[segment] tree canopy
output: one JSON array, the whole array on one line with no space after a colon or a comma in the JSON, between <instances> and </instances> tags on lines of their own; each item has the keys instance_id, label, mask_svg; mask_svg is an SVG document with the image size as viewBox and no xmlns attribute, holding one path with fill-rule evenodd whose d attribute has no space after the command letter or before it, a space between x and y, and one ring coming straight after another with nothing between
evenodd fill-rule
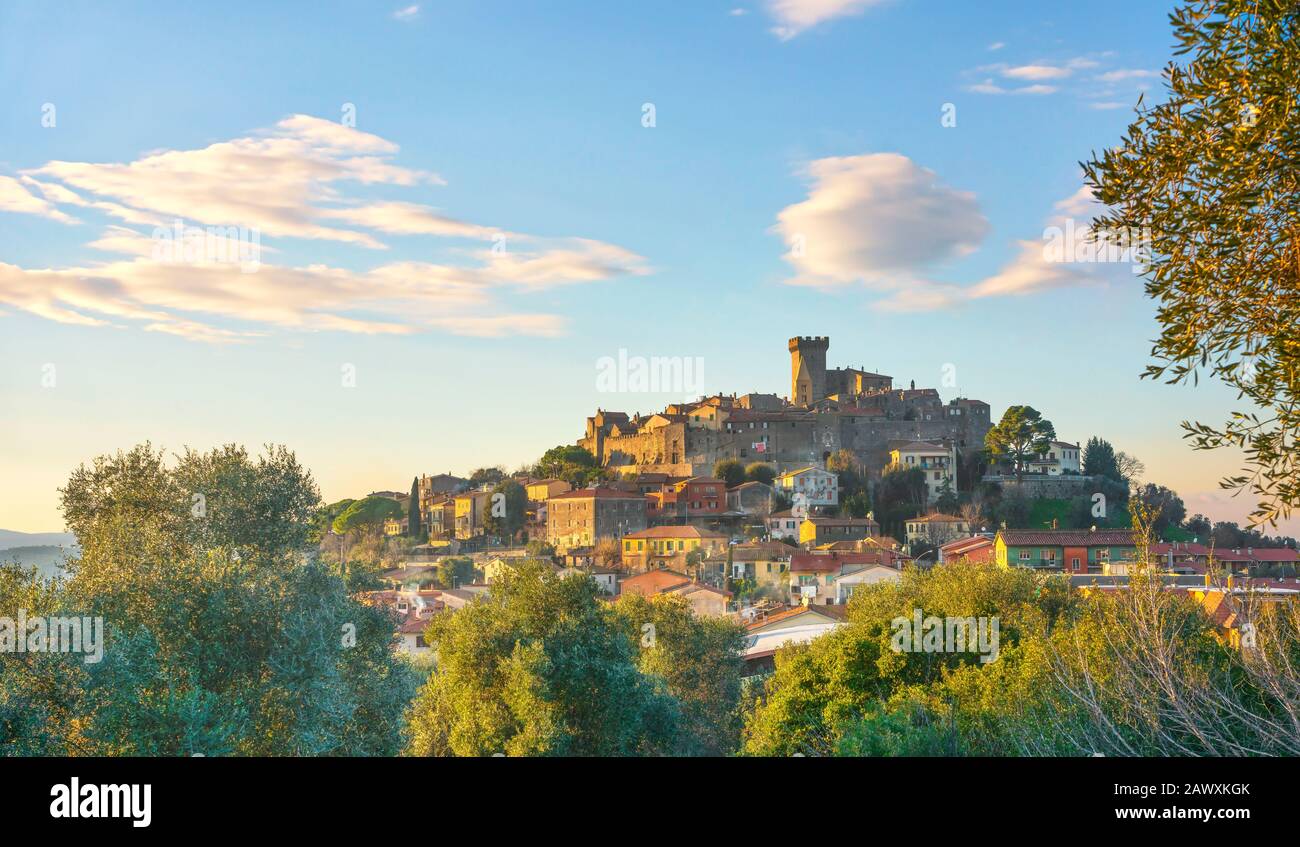
<instances>
[{"instance_id":1,"label":"tree canopy","mask_svg":"<svg viewBox=\"0 0 1300 847\"><path fill-rule=\"evenodd\" d=\"M1220 482L1227 489L1249 489L1258 499L1251 521L1273 524L1300 504L1300 167L1299 102L1300 14L1290 0L1194 0L1176 9L1171 18L1182 64L1171 63L1165 71L1165 103L1142 106L1121 141L1084 164L1087 180L1108 210L1093 223L1100 233L1147 234L1151 245L1145 288L1156 302L1160 329L1145 376L1173 383L1196 383L1203 372L1236 390L1244 405L1220 425L1183 421L1185 435L1196 449L1240 448L1245 455L1245 471Z\"/></svg>"}]
</instances>

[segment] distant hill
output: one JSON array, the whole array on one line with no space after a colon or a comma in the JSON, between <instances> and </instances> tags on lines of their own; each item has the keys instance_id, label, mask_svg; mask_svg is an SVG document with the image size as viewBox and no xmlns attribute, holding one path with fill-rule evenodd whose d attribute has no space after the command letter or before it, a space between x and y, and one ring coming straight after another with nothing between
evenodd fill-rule
<instances>
[{"instance_id":1,"label":"distant hill","mask_svg":"<svg viewBox=\"0 0 1300 847\"><path fill-rule=\"evenodd\" d=\"M35 566L41 574L48 577L57 574L66 556L73 552L73 548L67 548L50 545L37 546L11 547L0 551L0 563L13 562L26 566Z\"/></svg>"},{"instance_id":2,"label":"distant hill","mask_svg":"<svg viewBox=\"0 0 1300 847\"><path fill-rule=\"evenodd\" d=\"M71 533L64 532L30 533L0 529L0 550L4 550L19 547L54 546L72 546L76 544L76 537Z\"/></svg>"}]
</instances>

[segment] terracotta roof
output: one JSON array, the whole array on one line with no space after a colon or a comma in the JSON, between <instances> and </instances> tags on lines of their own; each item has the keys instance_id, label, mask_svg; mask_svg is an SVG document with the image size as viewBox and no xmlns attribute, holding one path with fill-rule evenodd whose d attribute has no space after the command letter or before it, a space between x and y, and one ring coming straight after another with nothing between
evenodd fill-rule
<instances>
[{"instance_id":1,"label":"terracotta roof","mask_svg":"<svg viewBox=\"0 0 1300 847\"><path fill-rule=\"evenodd\" d=\"M712 538L728 538L725 534L709 530L702 530L694 526L684 525L682 526L660 526L625 534L623 539L683 538L695 538L699 539Z\"/></svg>"},{"instance_id":2,"label":"terracotta roof","mask_svg":"<svg viewBox=\"0 0 1300 847\"><path fill-rule=\"evenodd\" d=\"M619 586L619 593L636 593L648 597L656 595L690 583L690 578L683 574L668 570L655 570L623 580Z\"/></svg>"},{"instance_id":3,"label":"terracotta roof","mask_svg":"<svg viewBox=\"0 0 1300 847\"><path fill-rule=\"evenodd\" d=\"M1300 561L1300 553L1293 549L1289 548L1253 548L1252 554L1257 561L1266 562L1295 562Z\"/></svg>"},{"instance_id":4,"label":"terracotta roof","mask_svg":"<svg viewBox=\"0 0 1300 847\"><path fill-rule=\"evenodd\" d=\"M550 500L569 499L591 499L595 498L604 499L644 499L644 495L639 492L630 492L609 488L588 488L584 489L577 489L562 493L550 498Z\"/></svg>"},{"instance_id":5,"label":"terracotta roof","mask_svg":"<svg viewBox=\"0 0 1300 847\"><path fill-rule=\"evenodd\" d=\"M1100 529L1094 530L1000 530L999 535L1008 546L1134 546L1136 542L1136 534L1131 530Z\"/></svg>"},{"instance_id":6,"label":"terracotta roof","mask_svg":"<svg viewBox=\"0 0 1300 847\"><path fill-rule=\"evenodd\" d=\"M928 442L914 441L893 449L895 449L901 452L938 452L949 453L948 449L940 445Z\"/></svg>"},{"instance_id":7,"label":"terracotta roof","mask_svg":"<svg viewBox=\"0 0 1300 847\"><path fill-rule=\"evenodd\" d=\"M840 620L844 617L830 614L825 609L845 608L832 606L823 607L817 606L796 606L785 608L752 621L746 624L746 629L751 631L769 626L776 623L784 622L790 619L805 615L816 615L831 619Z\"/></svg>"},{"instance_id":8,"label":"terracotta roof","mask_svg":"<svg viewBox=\"0 0 1300 847\"><path fill-rule=\"evenodd\" d=\"M862 518L817 517L816 517L809 517L805 519L811 522L816 526L879 526L873 519Z\"/></svg>"},{"instance_id":9,"label":"terracotta roof","mask_svg":"<svg viewBox=\"0 0 1300 847\"><path fill-rule=\"evenodd\" d=\"M789 558L797 549L780 542L753 542L735 545L731 548L733 560L740 561L746 561L761 560L767 558Z\"/></svg>"},{"instance_id":10,"label":"terracotta roof","mask_svg":"<svg viewBox=\"0 0 1300 847\"><path fill-rule=\"evenodd\" d=\"M796 552L791 558L790 572L826 572L837 571L846 565L883 565L889 567L897 567L894 563L896 557L889 551L882 550L850 553L834 551L824 553L818 552Z\"/></svg>"},{"instance_id":11,"label":"terracotta roof","mask_svg":"<svg viewBox=\"0 0 1300 847\"><path fill-rule=\"evenodd\" d=\"M908 522L919 523L960 522L967 522L967 519L961 517L940 513L933 513L920 517L908 519Z\"/></svg>"},{"instance_id":12,"label":"terracotta roof","mask_svg":"<svg viewBox=\"0 0 1300 847\"><path fill-rule=\"evenodd\" d=\"M667 589L666 593L686 595L702 591L717 594L728 598L732 596L732 592L697 582L693 582Z\"/></svg>"}]
</instances>

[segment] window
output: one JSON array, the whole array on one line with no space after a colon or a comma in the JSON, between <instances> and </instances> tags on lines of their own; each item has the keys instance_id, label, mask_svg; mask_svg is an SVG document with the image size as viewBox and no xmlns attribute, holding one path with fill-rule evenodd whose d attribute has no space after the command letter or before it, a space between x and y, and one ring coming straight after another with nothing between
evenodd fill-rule
<instances>
[{"instance_id":1,"label":"window","mask_svg":"<svg viewBox=\"0 0 1300 847\"><path fill-rule=\"evenodd\" d=\"M1018 554L1019 560L1024 561L1029 561L1031 558L1031 551L1027 550L1020 550Z\"/></svg>"},{"instance_id":2,"label":"window","mask_svg":"<svg viewBox=\"0 0 1300 847\"><path fill-rule=\"evenodd\" d=\"M1077 571L1080 567L1080 561L1079 557L1073 557L1071 561L1072 565L1072 569Z\"/></svg>"}]
</instances>

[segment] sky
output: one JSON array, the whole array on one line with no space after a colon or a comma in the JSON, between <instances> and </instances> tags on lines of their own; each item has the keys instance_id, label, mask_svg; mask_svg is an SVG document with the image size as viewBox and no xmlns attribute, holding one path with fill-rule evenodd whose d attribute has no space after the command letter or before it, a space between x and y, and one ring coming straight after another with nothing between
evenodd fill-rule
<instances>
[{"instance_id":1,"label":"sky","mask_svg":"<svg viewBox=\"0 0 1300 847\"><path fill-rule=\"evenodd\" d=\"M829 364L861 366L953 396L1035 406L1073 443L1097 434L1146 463L1145 480L1175 488L1193 513L1242 521L1253 502L1219 490L1217 480L1240 469L1239 455L1192 451L1181 438L1180 420L1221 421L1236 399L1224 386L1175 387L1140 379L1158 328L1131 261L1054 261L1044 249L1056 233L1083 233L1095 210L1077 163L1120 140L1140 94L1158 101L1172 42L1164 4L1098 1L1088 5L846 0L602 4L445 1L416 3L136 4L0 2L0 527L33 532L61 529L57 490L80 462L146 441L173 451L230 443L288 445L314 474L326 500L409 486L412 476L500 464L511 470L583 435L583 420L598 408L650 412L695 393L789 392L789 336L830 336ZM699 362L692 382L659 392L609 391L597 376L619 354Z\"/></svg>"}]
</instances>

